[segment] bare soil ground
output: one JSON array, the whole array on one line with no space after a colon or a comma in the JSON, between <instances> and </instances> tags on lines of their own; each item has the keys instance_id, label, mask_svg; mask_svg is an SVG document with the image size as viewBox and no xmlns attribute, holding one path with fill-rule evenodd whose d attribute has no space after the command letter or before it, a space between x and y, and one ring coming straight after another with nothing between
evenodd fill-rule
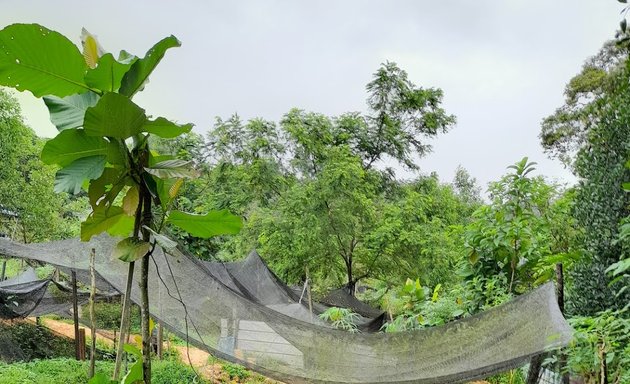
<instances>
[{"instance_id":1,"label":"bare soil ground","mask_svg":"<svg viewBox=\"0 0 630 384\"><path fill-rule=\"evenodd\" d=\"M174 345L171 347L177 350L182 361L191 365L205 378L214 383L223 383L225 379L221 364L216 363L212 364L208 362L210 354L205 351L199 349L192 346L187 347L185 346ZM49 319L41 319L43 325L61 335L74 339L74 325L65 322ZM105 330L97 330L96 335L97 340L107 345L114 346L114 332ZM86 336L90 336L90 330L86 328ZM133 340L137 335L131 335L129 340Z\"/></svg>"}]
</instances>

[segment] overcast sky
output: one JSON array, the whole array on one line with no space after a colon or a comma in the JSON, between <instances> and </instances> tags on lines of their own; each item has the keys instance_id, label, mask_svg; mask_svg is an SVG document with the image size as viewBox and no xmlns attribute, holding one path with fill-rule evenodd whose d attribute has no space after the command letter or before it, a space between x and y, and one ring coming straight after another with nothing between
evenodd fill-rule
<instances>
[{"instance_id":1,"label":"overcast sky","mask_svg":"<svg viewBox=\"0 0 630 384\"><path fill-rule=\"evenodd\" d=\"M365 86L381 62L393 61L408 72L410 80L422 87L438 87L444 90L444 108L459 119L456 127L433 141L434 152L418 162L423 173L437 172L443 181L451 181L458 163L464 166L483 186L505 173L507 166L526 156L539 163L537 173L569 183L574 180L558 161L548 160L538 143L540 121L562 104L565 83L579 71L585 59L596 53L605 40L612 38L620 17L621 4L614 0L365 1L263 1L68 1L1 0L0 28L13 23L38 23L67 35L78 45L82 26L97 36L105 49L114 53L124 49L141 57L157 41L173 33L183 43L181 48L170 50L143 93L135 99L148 113L195 124L196 132L206 132L217 115L226 118L237 111L243 118L261 117L277 121L293 107L331 115L365 110ZM18 95L28 122L41 136L52 137L56 132L41 101L26 93Z\"/></svg>"}]
</instances>

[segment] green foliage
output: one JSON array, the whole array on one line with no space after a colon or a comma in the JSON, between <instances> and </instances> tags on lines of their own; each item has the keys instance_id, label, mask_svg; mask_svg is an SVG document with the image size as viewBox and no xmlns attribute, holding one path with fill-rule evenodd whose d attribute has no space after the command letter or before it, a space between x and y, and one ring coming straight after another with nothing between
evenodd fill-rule
<instances>
[{"instance_id":1,"label":"green foliage","mask_svg":"<svg viewBox=\"0 0 630 384\"><path fill-rule=\"evenodd\" d=\"M60 97L87 92L90 88L84 83L84 76L87 69L87 65L81 53L74 44L63 35L36 24L14 24L4 28L0 33L0 43L2 55L0 55L0 85L13 87L21 91L29 90L37 97L48 95L54 95Z\"/></svg>"},{"instance_id":2,"label":"green foliage","mask_svg":"<svg viewBox=\"0 0 630 384\"><path fill-rule=\"evenodd\" d=\"M87 375L88 367L88 361L79 362L73 359L58 358L50 360L38 360L27 363L4 364L0 362L0 384L54 384L58 383L71 384L83 384L88 383ZM202 384L206 381L198 377L188 365L168 360L154 362L152 382L159 384L184 384L195 383ZM89 381L90 384L111 384L109 378L113 369L113 363L105 361L96 361L96 378Z\"/></svg>"},{"instance_id":3,"label":"green foliage","mask_svg":"<svg viewBox=\"0 0 630 384\"><path fill-rule=\"evenodd\" d=\"M489 383L494 384L526 384L526 376L521 369L514 369L500 374L494 375L486 379Z\"/></svg>"},{"instance_id":4,"label":"green foliage","mask_svg":"<svg viewBox=\"0 0 630 384\"><path fill-rule=\"evenodd\" d=\"M611 265L619 266L624 257L623 245L619 240L620 225L628 213L629 195L618 187L630 178L630 171L623 166L629 157L630 117L627 106L630 101L630 88L627 83L630 75L627 46L627 31L619 35L626 43L607 42L599 53L587 61L581 72L570 81L565 92L566 98L564 105L543 121L541 136L543 146L550 152L572 166L574 172L580 181L575 199L574 214L578 224L584 228L584 243L587 253L569 272L568 298L567 309L569 313L591 315L609 308L621 308L620 304L630 300L630 292L626 290L616 298L616 293L623 289L622 280L606 274L606 270Z\"/></svg>"},{"instance_id":5,"label":"green foliage","mask_svg":"<svg viewBox=\"0 0 630 384\"><path fill-rule=\"evenodd\" d=\"M239 383L250 377L251 373L242 366L236 364L228 363L224 363L222 366L222 370L228 374L230 379L234 380L238 380Z\"/></svg>"},{"instance_id":6,"label":"green foliage","mask_svg":"<svg viewBox=\"0 0 630 384\"><path fill-rule=\"evenodd\" d=\"M38 155L42 148L43 140L39 139L31 129L24 125L17 102L11 95L4 90L0 90L0 157L3 165L0 169L0 208L3 212L0 216L0 233L24 242L63 238L77 234L79 222L77 212L85 211L86 199L60 196L52 193L55 168L42 163Z\"/></svg>"},{"instance_id":7,"label":"green foliage","mask_svg":"<svg viewBox=\"0 0 630 384\"><path fill-rule=\"evenodd\" d=\"M122 310L122 305L118 302L95 302L95 311L96 327L99 329L114 330L118 328L120 321ZM132 333L137 333L140 329L140 311L138 306L134 305L131 307L130 328ZM82 317L82 321L89 323L89 312L85 306L81 312Z\"/></svg>"},{"instance_id":8,"label":"green foliage","mask_svg":"<svg viewBox=\"0 0 630 384\"><path fill-rule=\"evenodd\" d=\"M83 362L68 358L63 360L63 359L43 360L38 360L26 363L19 363L8 365L0 364L0 383L7 384L11 383L20 384L52 384L56 383L83 384L88 382L87 373L87 368L88 362L84 361ZM98 372L111 371L112 367L112 363L108 362L97 361L96 368Z\"/></svg>"},{"instance_id":9,"label":"green foliage","mask_svg":"<svg viewBox=\"0 0 630 384\"><path fill-rule=\"evenodd\" d=\"M575 330L574 339L568 349L568 355L567 368L571 373L585 378L587 383L599 383L602 369L602 358L606 359L608 377L609 383L624 383L630 381L630 321L627 309L620 311L607 310L591 317L576 317L568 320Z\"/></svg>"},{"instance_id":10,"label":"green foliage","mask_svg":"<svg viewBox=\"0 0 630 384\"><path fill-rule=\"evenodd\" d=\"M374 75L373 80L366 87L369 95L367 103L371 113L365 117L365 124L356 126L352 124L343 125L358 130L353 136L357 137L356 145L360 155L369 166L386 155L397 160L410 169L419 169L410 155L414 152L421 157L430 151L431 146L420 140L421 137L434 137L440 132L446 132L456 121L454 115L448 115L440 106L443 94L440 89L416 87L413 83L408 80L407 73L394 63L389 62L382 65Z\"/></svg>"},{"instance_id":11,"label":"green foliage","mask_svg":"<svg viewBox=\"0 0 630 384\"><path fill-rule=\"evenodd\" d=\"M554 186L549 185L541 178L533 178L528 175L535 169L532 164L525 158L511 167L514 172L505 176L498 182L491 185L490 190L493 200L491 205L480 207L474 214L474 220L467 227L465 234L466 245L470 250L469 263L465 264L464 273L467 277L480 276L488 278L495 276L507 276L507 292L523 292L549 278L549 266L570 257L569 249L561 249L560 242L567 242L568 233L555 233L558 237L554 238L552 229L557 221L568 220L568 212L558 209L552 210L553 203L558 194Z\"/></svg>"},{"instance_id":12,"label":"green foliage","mask_svg":"<svg viewBox=\"0 0 630 384\"><path fill-rule=\"evenodd\" d=\"M319 315L320 318L324 320L329 321L334 328L345 330L354 333L359 331L356 324L359 319L359 315L355 313L350 309L344 308L331 307Z\"/></svg>"},{"instance_id":13,"label":"green foliage","mask_svg":"<svg viewBox=\"0 0 630 384\"><path fill-rule=\"evenodd\" d=\"M406 283L396 291L385 296L384 305L394 319L383 326L384 332L396 332L412 330L444 324L448 322L468 315L468 310L466 306L460 289L456 288L447 293L443 293L441 284L436 285L432 290L425 286L421 285L419 279L413 280L407 279Z\"/></svg>"},{"instance_id":14,"label":"green foliage","mask_svg":"<svg viewBox=\"0 0 630 384\"><path fill-rule=\"evenodd\" d=\"M212 161L201 178L187 185L183 197L174 203L180 209L226 209L243 214L247 219L241 234L228 240L197 241L175 230L176 234L195 253L203 257L213 254L220 259L239 257L254 247L258 248L278 274L290 282L303 282L306 266L320 287L347 285L351 288L360 280L369 277L401 279L390 275L393 266L404 268L411 275L431 274L430 281L447 271L458 253L455 241L448 235L465 213L460 200L449 187L439 185L436 179L424 180L410 186L394 181L390 171L377 170L376 165L384 158L391 158L413 169L412 155L423 155L428 149L424 139L445 131L454 123L454 118L441 110L441 90L417 88L394 63L381 66L368 87L369 114L348 113L335 117L294 109L288 112L278 124L260 119L253 119L245 123L236 114L226 121L218 118L203 147L200 138L190 137L171 153L193 153L192 159L202 163L208 158Z\"/></svg>"},{"instance_id":15,"label":"green foliage","mask_svg":"<svg viewBox=\"0 0 630 384\"><path fill-rule=\"evenodd\" d=\"M172 211L168 217L168 222L176 225L194 236L205 238L223 234L235 234L239 232L242 224L240 218L231 214L226 210L209 212L204 215L199 215L191 214L179 211Z\"/></svg>"}]
</instances>

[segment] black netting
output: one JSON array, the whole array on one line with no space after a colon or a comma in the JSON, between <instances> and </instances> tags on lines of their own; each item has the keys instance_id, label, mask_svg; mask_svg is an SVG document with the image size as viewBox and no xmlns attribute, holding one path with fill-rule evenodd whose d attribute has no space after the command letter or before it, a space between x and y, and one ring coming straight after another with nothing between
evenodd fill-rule
<instances>
[{"instance_id":1,"label":"black netting","mask_svg":"<svg viewBox=\"0 0 630 384\"><path fill-rule=\"evenodd\" d=\"M0 318L7 319L13 319L27 316L36 309L46 292L50 280L38 280L20 283L11 285L7 285L0 287Z\"/></svg>"},{"instance_id":2,"label":"black netting","mask_svg":"<svg viewBox=\"0 0 630 384\"><path fill-rule=\"evenodd\" d=\"M557 307L553 285L547 284L508 303L475 316L437 327L402 333L349 333L299 320L270 308L235 291L209 271L201 262L179 251L173 251L170 257L157 249L152 258L149 288L151 314L180 336L189 333L193 343L225 359L239 363L273 378L292 383L312 382L332 383L455 383L482 377L521 365L535 354L564 345L570 340L572 332ZM90 249L96 249L96 269L107 282L120 291L125 287L127 264L110 258L112 248L118 240L102 236L85 243L75 240L23 245L0 239L0 253L13 257L31 258L67 268L87 269ZM138 287L134 283L131 297L136 303L140 302ZM256 293L248 290L251 297Z\"/></svg>"}]
</instances>

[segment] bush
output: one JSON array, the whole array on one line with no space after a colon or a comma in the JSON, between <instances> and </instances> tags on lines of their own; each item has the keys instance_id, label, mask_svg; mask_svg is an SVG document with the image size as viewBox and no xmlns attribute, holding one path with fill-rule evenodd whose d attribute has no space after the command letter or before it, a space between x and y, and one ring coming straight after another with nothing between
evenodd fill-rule
<instances>
[{"instance_id":1,"label":"bush","mask_svg":"<svg viewBox=\"0 0 630 384\"><path fill-rule=\"evenodd\" d=\"M608 378L610 383L630 383L630 321L627 310L617 311L608 310L591 317L577 317L568 320L575 330L574 339L568 349L568 368L571 373L583 377L587 383L598 383L601 376L602 356L606 356Z\"/></svg>"}]
</instances>

